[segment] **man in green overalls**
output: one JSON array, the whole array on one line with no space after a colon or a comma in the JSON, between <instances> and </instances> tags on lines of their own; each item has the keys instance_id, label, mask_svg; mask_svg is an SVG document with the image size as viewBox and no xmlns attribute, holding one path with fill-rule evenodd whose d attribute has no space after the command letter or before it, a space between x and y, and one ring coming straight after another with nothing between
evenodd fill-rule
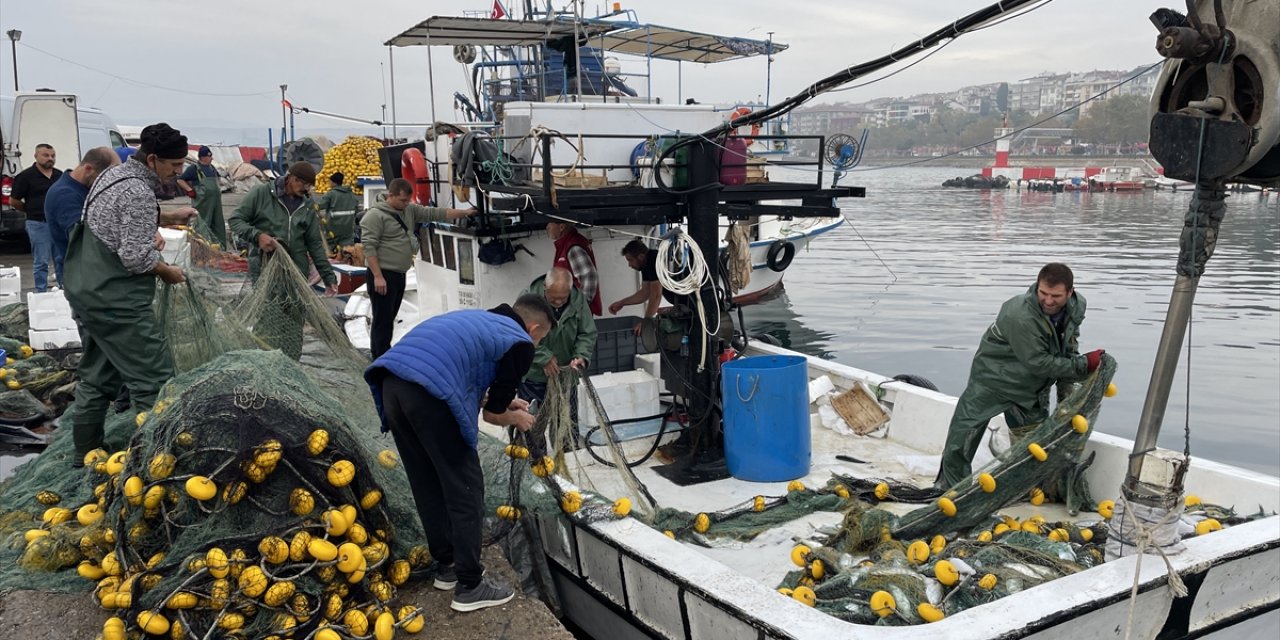
<instances>
[{"instance_id":1,"label":"man in green overalls","mask_svg":"<svg viewBox=\"0 0 1280 640\"><path fill-rule=\"evenodd\" d=\"M161 387L174 373L173 358L153 308L157 278L172 285L186 280L182 268L164 263L155 239L158 224L188 224L197 213L190 207L162 215L155 194L161 183L174 177L182 168L187 152L187 138L164 122L143 128L140 149L129 161L104 171L88 193L82 219L71 229L64 269L67 276L66 296L81 326L82 356L78 367L79 381L72 425L76 456L72 465L82 467L84 453L105 446L104 419L109 404L123 385L129 390L135 412L150 411Z\"/></svg>"},{"instance_id":2,"label":"man in green overalls","mask_svg":"<svg viewBox=\"0 0 1280 640\"><path fill-rule=\"evenodd\" d=\"M222 209L221 190L217 169L212 165L213 154L209 146L201 146L198 152L198 163L187 168L176 183L192 201L192 205L199 213L200 220L208 226L209 242L219 244L222 248L226 248L226 227Z\"/></svg>"},{"instance_id":3,"label":"man in green overalls","mask_svg":"<svg viewBox=\"0 0 1280 640\"><path fill-rule=\"evenodd\" d=\"M1086 301L1074 288L1074 277L1069 267L1060 263L1049 263L1042 268L1035 284L1024 294L1011 298L1002 305L995 321L985 332L972 362L968 383L955 408L944 447L935 488L944 492L972 474L972 462L990 419L1003 413L1015 441L1048 417L1050 389L1056 384L1082 379L1098 367L1103 353L1100 349L1081 355L1078 350L1079 330L1085 316Z\"/></svg>"},{"instance_id":4,"label":"man in green overalls","mask_svg":"<svg viewBox=\"0 0 1280 640\"><path fill-rule=\"evenodd\" d=\"M230 228L240 241L250 245L249 260L250 277L256 282L261 273L264 259L286 258L291 260L305 280L310 272L309 258L316 268L326 286L326 296L337 294L337 277L328 260L318 218L309 195L315 180L316 170L309 162L299 161L290 166L286 174L271 182L259 185L250 190L230 218ZM305 312L302 301L290 297L304 292L279 292L277 307L267 309L262 318L254 319L255 332L262 340L296 360L301 357Z\"/></svg>"},{"instance_id":5,"label":"man in green overalls","mask_svg":"<svg viewBox=\"0 0 1280 640\"><path fill-rule=\"evenodd\" d=\"M354 233L356 212L359 208L359 201L350 187L343 184L345 176L340 172L335 172L330 177L331 188L320 199L316 204L317 210L328 229L327 239L335 246L349 246L355 243Z\"/></svg>"}]
</instances>

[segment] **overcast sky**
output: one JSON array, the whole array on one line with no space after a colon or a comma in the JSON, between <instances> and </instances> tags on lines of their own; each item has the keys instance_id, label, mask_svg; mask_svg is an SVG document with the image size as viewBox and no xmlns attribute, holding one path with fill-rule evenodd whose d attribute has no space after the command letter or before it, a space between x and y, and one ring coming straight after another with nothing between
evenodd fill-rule
<instances>
[{"instance_id":1,"label":"overcast sky","mask_svg":"<svg viewBox=\"0 0 1280 640\"><path fill-rule=\"evenodd\" d=\"M492 0L368 0L364 2L232 0L181 3L162 0L3 0L0 30L21 29L17 56L20 88L50 87L79 94L84 103L105 109L119 124L143 124L164 119L177 126L279 127L279 85L287 82L289 98L298 106L371 118L380 117L388 49L381 43L427 17L489 9ZM876 58L988 4L981 0L695 0L633 0L622 5L637 10L641 21L718 34L766 39L768 31L791 48L775 56L771 99L776 101L841 68ZM1044 71L1127 69L1158 60L1153 48L1156 32L1146 18L1155 8L1184 4L1170 0L1055 0L1042 8L1000 26L964 36L930 59L898 75L865 88L823 96L818 101L854 100L955 89L965 85L1017 80ZM683 65L684 96L707 102L730 103L764 98L766 63L762 57L713 65ZM396 112L401 122L425 122L430 118L425 47L395 49ZM465 77L446 47L434 49L437 117L454 120L451 97ZM654 92L667 100L676 100L676 63L654 62ZM9 42L1 41L0 92L11 95L13 83ZM298 116L298 127L344 126L315 116ZM643 62L623 56L623 71L643 72ZM134 84L132 79L183 91L170 91ZM588 1L589 15L605 3Z\"/></svg>"}]
</instances>

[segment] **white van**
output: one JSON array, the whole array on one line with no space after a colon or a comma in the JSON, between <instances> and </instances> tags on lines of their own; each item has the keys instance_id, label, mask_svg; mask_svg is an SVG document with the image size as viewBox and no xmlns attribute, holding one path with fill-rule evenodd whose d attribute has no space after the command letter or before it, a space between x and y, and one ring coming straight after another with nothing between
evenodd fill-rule
<instances>
[{"instance_id":1,"label":"white van","mask_svg":"<svg viewBox=\"0 0 1280 640\"><path fill-rule=\"evenodd\" d=\"M51 144L57 153L57 168L64 170L73 169L86 150L100 146L125 147L125 140L111 118L99 109L81 106L76 95L43 90L31 92L20 92L15 96L0 96L0 206L0 235L23 231L26 216L8 205L13 177L33 163L37 144Z\"/></svg>"}]
</instances>

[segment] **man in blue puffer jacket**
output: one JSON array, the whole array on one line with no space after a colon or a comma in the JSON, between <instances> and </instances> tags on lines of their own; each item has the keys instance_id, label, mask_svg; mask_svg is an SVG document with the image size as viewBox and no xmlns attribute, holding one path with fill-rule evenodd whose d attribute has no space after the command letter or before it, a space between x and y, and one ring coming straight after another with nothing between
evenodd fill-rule
<instances>
[{"instance_id":1,"label":"man in blue puffer jacket","mask_svg":"<svg viewBox=\"0 0 1280 640\"><path fill-rule=\"evenodd\" d=\"M434 317L417 325L387 352L373 362L364 374L385 430L390 430L400 451L432 556L440 565L433 584L439 590L455 589L451 609L464 612L503 604L513 599L513 589L481 579L485 570L480 561L484 491L484 478L477 451L478 413L490 424L513 426L525 432L534 425L534 416L527 411L528 403L516 398L517 387L532 363L536 345L555 325L554 312L541 296L523 294L512 307L504 304L488 311L461 310Z\"/></svg>"}]
</instances>

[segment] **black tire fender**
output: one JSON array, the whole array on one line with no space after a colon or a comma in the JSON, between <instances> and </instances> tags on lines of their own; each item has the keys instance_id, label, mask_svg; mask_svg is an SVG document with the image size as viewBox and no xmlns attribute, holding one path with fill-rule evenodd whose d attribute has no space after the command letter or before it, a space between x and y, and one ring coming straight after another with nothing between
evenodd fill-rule
<instances>
[{"instance_id":1,"label":"black tire fender","mask_svg":"<svg viewBox=\"0 0 1280 640\"><path fill-rule=\"evenodd\" d=\"M777 240L770 247L767 254L767 265L769 269L775 272L782 272L786 270L791 263L795 256L797 250L794 244L787 240Z\"/></svg>"}]
</instances>

